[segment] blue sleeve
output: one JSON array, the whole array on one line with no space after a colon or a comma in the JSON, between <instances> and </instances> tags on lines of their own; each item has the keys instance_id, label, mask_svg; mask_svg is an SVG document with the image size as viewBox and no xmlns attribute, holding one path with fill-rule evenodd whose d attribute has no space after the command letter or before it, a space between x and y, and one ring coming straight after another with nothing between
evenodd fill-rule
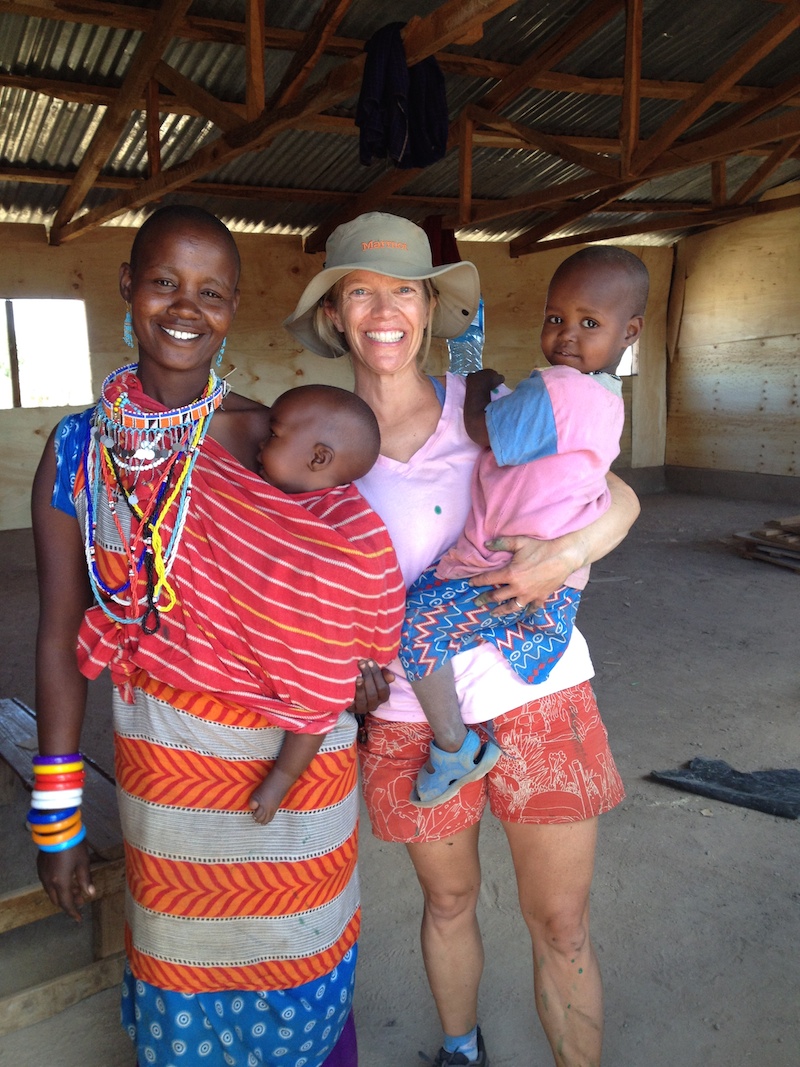
<instances>
[{"instance_id":1,"label":"blue sleeve","mask_svg":"<svg viewBox=\"0 0 800 1067\"><path fill-rule=\"evenodd\" d=\"M501 466L513 466L558 453L558 436L554 411L544 379L539 371L534 371L530 377L520 382L512 392L493 401L486 409L486 423L490 445L496 461Z\"/></svg>"},{"instance_id":2,"label":"blue sleeve","mask_svg":"<svg viewBox=\"0 0 800 1067\"><path fill-rule=\"evenodd\" d=\"M94 408L90 408L83 412L66 416L58 424L54 439L56 458L56 477L51 502L52 506L74 517L77 515L73 495L75 480L87 447Z\"/></svg>"}]
</instances>

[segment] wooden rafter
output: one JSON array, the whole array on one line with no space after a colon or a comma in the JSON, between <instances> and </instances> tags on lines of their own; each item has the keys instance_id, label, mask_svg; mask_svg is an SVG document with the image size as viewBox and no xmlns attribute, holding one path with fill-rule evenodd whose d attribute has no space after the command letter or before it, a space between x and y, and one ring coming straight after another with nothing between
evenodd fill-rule
<instances>
[{"instance_id":1,"label":"wooden rafter","mask_svg":"<svg viewBox=\"0 0 800 1067\"><path fill-rule=\"evenodd\" d=\"M186 109L183 113L201 115L225 132L244 124L245 119L245 108L240 105L231 105L224 103L161 60L156 65L154 73L160 84L171 91Z\"/></svg>"},{"instance_id":2,"label":"wooden rafter","mask_svg":"<svg viewBox=\"0 0 800 1067\"><path fill-rule=\"evenodd\" d=\"M674 145L645 172L645 176L655 176L668 170L705 163L728 156L739 154L747 149L794 138L800 131L800 114L791 112L747 124L740 128L736 127L707 137Z\"/></svg>"},{"instance_id":3,"label":"wooden rafter","mask_svg":"<svg viewBox=\"0 0 800 1067\"><path fill-rule=\"evenodd\" d=\"M624 5L625 0L591 0L588 6L573 19L561 32L550 39L521 65L505 77L484 96L480 102L488 110L497 111L506 106L525 89L529 88L537 75L553 67L582 43L600 30Z\"/></svg>"},{"instance_id":4,"label":"wooden rafter","mask_svg":"<svg viewBox=\"0 0 800 1067\"><path fill-rule=\"evenodd\" d=\"M127 211L140 207L193 180L246 152L262 150L281 132L296 125L298 119L327 109L351 95L360 84L364 60L363 54L335 68L321 83L302 90L290 103L269 112L264 112L256 119L230 131L215 141L198 149L190 159L174 167L163 170L157 177L143 181L135 192L120 194L108 203L69 223L62 219L50 234L54 243L70 239ZM429 16L412 20L403 32L408 62L415 63L443 47L476 24L484 21L512 5L516 0L447 0ZM180 0L187 7L189 0Z\"/></svg>"},{"instance_id":5,"label":"wooden rafter","mask_svg":"<svg viewBox=\"0 0 800 1067\"><path fill-rule=\"evenodd\" d=\"M26 3L3 0L2 11L9 14L89 25L108 26L116 29L147 31L155 14L154 9L119 5L99 0L85 0L71 5L60 0L42 0ZM624 79L620 77L593 78L545 70L530 81L530 87L550 91L600 95L624 95ZM244 46L245 23L191 15L176 25L175 35L186 40ZM435 55L443 71L477 78L501 80L512 73L516 67L504 62L442 51ZM641 98L686 100L697 91L698 85L690 82L641 79ZM304 31L275 27L266 27L264 48L295 52L303 47ZM363 53L364 41L334 36L327 42L326 51L330 55L351 58ZM756 87L736 85L721 93L719 102L745 103L758 97L764 91ZM792 106L800 106L800 97L788 102ZM783 4L787 0L771 0Z\"/></svg>"},{"instance_id":6,"label":"wooden rafter","mask_svg":"<svg viewBox=\"0 0 800 1067\"><path fill-rule=\"evenodd\" d=\"M327 190L197 181L187 186L185 191L190 194L223 198L304 203L317 203L321 202L340 203L343 199L354 200L359 193L343 193L337 190ZM23 182L38 185L64 186L69 184L76 172L69 171L0 166L0 181ZM457 210L459 203L458 196L431 194L390 193L384 200L400 205L406 205L425 208L433 212ZM132 177L100 175L95 183L96 187L112 190L129 190L138 186L140 179ZM488 202L484 199L478 199L473 202L481 207Z\"/></svg>"},{"instance_id":7,"label":"wooden rafter","mask_svg":"<svg viewBox=\"0 0 800 1067\"><path fill-rule=\"evenodd\" d=\"M545 221L521 234L510 243L510 254L515 257L530 251L532 247L552 234L572 225L595 212L601 211L606 204L617 200L619 196L634 189L641 184L641 180L633 180L620 183L597 192L591 196L576 200L566 205Z\"/></svg>"},{"instance_id":8,"label":"wooden rafter","mask_svg":"<svg viewBox=\"0 0 800 1067\"><path fill-rule=\"evenodd\" d=\"M33 92L87 105L109 104L118 96L119 90L112 86L71 81L0 71L0 86ZM531 81L530 88L589 96L624 96L624 78L592 78L556 72L543 72ZM800 107L800 85L786 96L777 99L773 96L780 88L764 90L754 86L737 85L720 95L718 102L743 105L755 104L754 117L775 106ZM468 68L461 60L471 58L441 51L436 57L442 70L481 78L506 76L516 68L509 64L477 60L475 69ZM687 99L697 91L698 83L679 81L669 82L640 79L640 98L682 101ZM186 114L174 100L165 100L165 109ZM241 110L244 117L244 105L228 101L224 106ZM359 55L363 48L353 50L353 55ZM328 54L335 54L335 50L328 48ZM142 100L138 107L145 107Z\"/></svg>"},{"instance_id":9,"label":"wooden rafter","mask_svg":"<svg viewBox=\"0 0 800 1067\"><path fill-rule=\"evenodd\" d=\"M654 136L641 143L632 162L633 173L641 173L678 139L710 106L718 100L721 92L735 83L800 26L800 0L792 0L764 27L741 48L685 102L671 118L665 122Z\"/></svg>"},{"instance_id":10,"label":"wooden rafter","mask_svg":"<svg viewBox=\"0 0 800 1067\"><path fill-rule=\"evenodd\" d=\"M584 225L598 226L597 239L609 231L602 216L612 213L648 214L649 219L628 223L629 232L715 225L739 216L721 213L742 210L788 158L800 157L800 74L769 88L739 84L742 77L800 26L800 0L773 0L775 15L704 83L654 81L642 78L642 57L647 28L644 0L579 0L577 12L518 65L448 51L449 46L479 40L486 23L519 0L438 0L429 16L412 18L403 33L408 64L434 54L443 70L494 82L493 88L453 117L447 150L459 150L458 196L412 196L405 192L421 171L376 166L377 180L362 193L204 183L203 176L244 154L265 151L283 131L305 130L358 136L349 105L361 83L364 43L335 34L353 0L318 0L306 32L264 25L265 0L247 0L245 22L188 16L189 3L172 0L145 8L91 0L0 0L0 12L108 26L141 34L121 87L96 86L0 72L0 85L107 109L81 164L73 173L6 167L4 172L67 187L50 236L53 243L71 239L126 211L135 210L174 191L294 201L325 201L338 210L306 240L308 250L320 250L333 226L358 212L403 203L447 212L443 224L477 232L491 219L537 211L537 223L513 242L515 255L553 245L552 235ZM474 148L519 149L553 156L585 173L560 185L496 201L474 196L472 168ZM534 129L502 113L522 115L528 90L620 97L619 138L565 135ZM160 59L169 42L181 38L237 45L249 59L245 100L222 101ZM625 11L624 77L591 78L552 69L603 28L618 40ZM630 200L637 185L704 165L712 175L710 204L672 204L654 199ZM164 171L160 162L159 125L163 113L197 116L209 124L191 158ZM138 111L147 140L147 176L140 180L103 175L119 162L113 155L121 131ZM641 101L646 97L677 102L671 118L645 142L639 136ZM265 100L264 63L271 64L271 48L294 53L276 90ZM761 157L750 177L732 192L726 188L727 163L747 154ZM114 191L113 199L81 216L83 201L92 185ZM310 79L324 54L345 59L313 86ZM729 104L722 119L707 124L710 107ZM699 136L692 127L705 116L706 127Z\"/></svg>"},{"instance_id":11,"label":"wooden rafter","mask_svg":"<svg viewBox=\"0 0 800 1067\"><path fill-rule=\"evenodd\" d=\"M777 107L786 105L800 93L800 75L796 75L775 87L762 91L758 97L743 105L735 113L726 115L724 119L717 123L706 127L702 135L706 137L752 121Z\"/></svg>"},{"instance_id":12,"label":"wooden rafter","mask_svg":"<svg viewBox=\"0 0 800 1067\"><path fill-rule=\"evenodd\" d=\"M478 107L486 104L500 106L505 99L505 94L513 90L514 95L529 84L535 70L545 70L547 63L552 64L569 52L575 41L583 40L585 34L596 31L597 26L605 23L623 4L625 0L593 0L590 4L591 14L584 11L569 23L552 41L545 44L524 66L524 74L512 74L477 102ZM305 239L305 249L310 252L320 251L324 246L325 241L334 228L353 214L359 214L369 210L375 202L375 189L368 189L349 210L339 212ZM409 172L396 170L379 178L379 188L386 192L393 192L410 182ZM459 135L457 119L450 127L449 143L457 144ZM407 32L404 40L408 65L416 61L409 47Z\"/></svg>"},{"instance_id":13,"label":"wooden rafter","mask_svg":"<svg viewBox=\"0 0 800 1067\"><path fill-rule=\"evenodd\" d=\"M619 164L602 154L593 153L576 148L564 139L545 134L531 127L502 117L483 107L472 104L464 109L475 122L502 132L512 134L521 143L558 157L592 172L615 178L619 178Z\"/></svg>"},{"instance_id":14,"label":"wooden rafter","mask_svg":"<svg viewBox=\"0 0 800 1067\"><path fill-rule=\"evenodd\" d=\"M141 38L114 106L107 110L86 153L73 182L64 197L54 219L53 230L57 233L72 217L79 208L101 169L105 164L133 110L133 103L140 99L166 46L174 35L175 25L185 14L192 0L164 0L146 35ZM150 180L157 181L160 174Z\"/></svg>"},{"instance_id":15,"label":"wooden rafter","mask_svg":"<svg viewBox=\"0 0 800 1067\"><path fill-rule=\"evenodd\" d=\"M252 121L264 111L266 101L265 94L264 45L265 16L263 0L246 0L245 39L246 78L245 107L247 121Z\"/></svg>"},{"instance_id":16,"label":"wooden rafter","mask_svg":"<svg viewBox=\"0 0 800 1067\"><path fill-rule=\"evenodd\" d=\"M161 60L155 67L154 73L159 83L166 91L159 95L159 110L163 113L204 117L225 131L241 125L245 122L245 104L220 100ZM120 90L114 87L0 72L0 88L10 88L86 106L112 106L119 97ZM298 119L295 128L316 132L335 133L342 136L358 136L359 130L347 116L312 114ZM557 138L560 143L592 153L612 156L621 153L618 139L576 135L564 135ZM520 148L531 142L529 135L523 140L511 133L478 129L474 131L474 144L502 148ZM759 90L749 89L746 99L760 104L753 118L777 105L764 106L764 96L755 97ZM726 122L722 127L723 132L746 121L738 111L734 121ZM135 104L133 110L145 111L147 104L144 96ZM704 139L717 128L708 127L702 138L688 139L685 144ZM759 147L742 151L763 156L768 152ZM780 101L785 106L797 106L800 98ZM690 85L683 85L688 94Z\"/></svg>"},{"instance_id":17,"label":"wooden rafter","mask_svg":"<svg viewBox=\"0 0 800 1067\"><path fill-rule=\"evenodd\" d=\"M638 148L641 98L641 70L643 31L643 8L644 0L626 0L626 35L624 88L620 119L621 169L622 176L630 174L633 157Z\"/></svg>"},{"instance_id":18,"label":"wooden rafter","mask_svg":"<svg viewBox=\"0 0 800 1067\"><path fill-rule=\"evenodd\" d=\"M695 214L687 215L679 214L628 226L610 227L588 231L564 237L540 242L526 251L539 252L593 242L618 240L638 234L661 231L681 231L689 229L700 229L726 224L744 219L800 208L800 193L786 197L732 208L709 211L699 217Z\"/></svg>"},{"instance_id":19,"label":"wooden rafter","mask_svg":"<svg viewBox=\"0 0 800 1067\"><path fill-rule=\"evenodd\" d=\"M711 204L712 208L720 208L725 206L727 198L727 164L725 159L714 161L711 165Z\"/></svg>"},{"instance_id":20,"label":"wooden rafter","mask_svg":"<svg viewBox=\"0 0 800 1067\"><path fill-rule=\"evenodd\" d=\"M469 113L469 109L464 108L461 113L459 124L459 209L458 213L459 225L466 225L471 220L472 206L472 154L474 127L475 123Z\"/></svg>"},{"instance_id":21,"label":"wooden rafter","mask_svg":"<svg viewBox=\"0 0 800 1067\"><path fill-rule=\"evenodd\" d=\"M325 0L304 37L302 46L296 51L278 88L268 103L268 108L277 107L290 102L305 85L334 33L350 6L353 0Z\"/></svg>"},{"instance_id":22,"label":"wooden rafter","mask_svg":"<svg viewBox=\"0 0 800 1067\"><path fill-rule=\"evenodd\" d=\"M800 116L793 113L768 119L688 144L674 150L655 163L639 180L643 181L679 172L689 165L709 164L728 155L735 155L746 149L800 136ZM485 221L551 206L564 212L562 218L573 222L585 212L586 199L581 202L585 209L577 215L568 216L570 207L567 201L593 193L600 194L599 204L604 192L618 183L613 179L595 175L524 194L475 210L473 214L473 226ZM450 219L445 219L445 225L453 224ZM637 232L647 232L645 225ZM520 248L524 235L520 235Z\"/></svg>"},{"instance_id":23,"label":"wooden rafter","mask_svg":"<svg viewBox=\"0 0 800 1067\"><path fill-rule=\"evenodd\" d=\"M729 199L729 203L737 205L746 203L768 179L800 146L800 137L788 139L776 147L766 159Z\"/></svg>"}]
</instances>

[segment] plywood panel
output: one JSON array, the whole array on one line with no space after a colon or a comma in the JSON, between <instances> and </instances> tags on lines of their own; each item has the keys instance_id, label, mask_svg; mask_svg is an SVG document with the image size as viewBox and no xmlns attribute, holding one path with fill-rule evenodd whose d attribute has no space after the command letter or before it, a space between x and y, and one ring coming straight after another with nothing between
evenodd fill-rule
<instances>
[{"instance_id":1,"label":"plywood panel","mask_svg":"<svg viewBox=\"0 0 800 1067\"><path fill-rule=\"evenodd\" d=\"M800 301L796 298L800 271L800 211L794 210L729 225L682 241L680 258L686 273L683 311L675 357L670 365L668 383L667 462L674 465L797 476L797 446L800 399Z\"/></svg>"},{"instance_id":2,"label":"plywood panel","mask_svg":"<svg viewBox=\"0 0 800 1067\"><path fill-rule=\"evenodd\" d=\"M738 416L721 413L716 415L699 415L669 414L668 426L667 464L680 466L787 476L800 476L800 425L796 416L770 416L759 419L753 416Z\"/></svg>"},{"instance_id":3,"label":"plywood panel","mask_svg":"<svg viewBox=\"0 0 800 1067\"><path fill-rule=\"evenodd\" d=\"M747 339L781 336L800 332L800 304L796 298L800 268L800 210L791 210L718 228L685 241L687 275L679 344L681 348Z\"/></svg>"},{"instance_id":4,"label":"plywood panel","mask_svg":"<svg viewBox=\"0 0 800 1067\"><path fill-rule=\"evenodd\" d=\"M800 334L784 337L742 341L681 350L681 359L670 379L670 414L699 414L714 417L720 415L753 416L759 422L772 415L800 418Z\"/></svg>"}]
</instances>

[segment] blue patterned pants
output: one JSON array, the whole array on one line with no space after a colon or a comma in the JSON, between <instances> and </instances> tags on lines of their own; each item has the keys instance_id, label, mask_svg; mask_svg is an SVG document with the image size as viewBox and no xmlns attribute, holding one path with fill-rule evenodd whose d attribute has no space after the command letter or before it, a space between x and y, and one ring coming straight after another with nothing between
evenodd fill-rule
<instances>
[{"instance_id":1,"label":"blue patterned pants","mask_svg":"<svg viewBox=\"0 0 800 1067\"><path fill-rule=\"evenodd\" d=\"M491 606L476 608L474 602L478 595L493 586L471 586L466 579L441 580L435 576L435 563L409 588L399 656L410 681L435 673L454 655L487 641L495 645L520 677L529 684L540 683L546 679L569 643L581 595L580 590L565 586L556 591L541 608L510 613L499 618L491 614Z\"/></svg>"}]
</instances>

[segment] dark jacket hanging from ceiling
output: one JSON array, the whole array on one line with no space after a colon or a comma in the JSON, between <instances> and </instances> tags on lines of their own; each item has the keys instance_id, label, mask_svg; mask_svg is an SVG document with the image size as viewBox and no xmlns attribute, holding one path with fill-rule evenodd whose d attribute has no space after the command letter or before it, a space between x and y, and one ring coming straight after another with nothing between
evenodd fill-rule
<instances>
[{"instance_id":1,"label":"dark jacket hanging from ceiling","mask_svg":"<svg viewBox=\"0 0 800 1067\"><path fill-rule=\"evenodd\" d=\"M401 33L404 23L396 22L384 26L372 36L365 46L367 55L356 113L356 124L360 130L360 161L367 166L376 158L389 158L399 168L418 168L427 166L443 157L446 151L449 123L444 78L437 62L432 56L411 67L407 66Z\"/></svg>"}]
</instances>

